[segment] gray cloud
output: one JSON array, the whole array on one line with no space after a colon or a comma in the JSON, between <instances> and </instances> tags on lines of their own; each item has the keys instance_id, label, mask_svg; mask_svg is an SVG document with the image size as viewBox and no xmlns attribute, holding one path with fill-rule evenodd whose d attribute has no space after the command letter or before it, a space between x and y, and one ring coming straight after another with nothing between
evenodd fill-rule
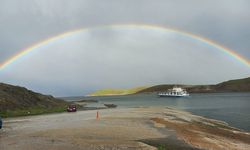
<instances>
[{"instance_id":1,"label":"gray cloud","mask_svg":"<svg viewBox=\"0 0 250 150\"><path fill-rule=\"evenodd\" d=\"M50 45L42 50L38 50L21 59L10 67L0 73L0 78L2 82L25 85L35 90L56 95L80 95L99 88L110 87L129 87L139 85L176 82L193 84L202 83L214 83L227 79L244 77L249 75L249 69L214 49L202 46L195 42L180 38L173 38L174 35L163 35L156 32L140 30L134 31L124 29L120 31L109 29L96 29L82 35L74 36L73 38L57 45ZM249 47L250 39L250 18L250 6L248 0L230 1L226 0L210 1L191 0L187 1L173 0L158 0L154 1L148 0L109 0L105 1L89 0L75 0L71 1L65 0L25 0L21 1L15 0L0 0L0 63L22 49L37 42L57 34L77 28L98 26L108 24L123 24L130 23L153 24L172 27L197 34L208 38L234 50L250 59Z\"/></svg>"}]
</instances>

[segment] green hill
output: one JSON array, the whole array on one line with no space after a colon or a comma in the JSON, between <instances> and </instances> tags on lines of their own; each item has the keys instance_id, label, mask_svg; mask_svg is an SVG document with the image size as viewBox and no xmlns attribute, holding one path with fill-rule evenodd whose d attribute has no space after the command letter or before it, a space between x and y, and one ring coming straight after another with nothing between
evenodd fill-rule
<instances>
[{"instance_id":1,"label":"green hill","mask_svg":"<svg viewBox=\"0 0 250 150\"><path fill-rule=\"evenodd\" d=\"M229 91L230 92L250 92L250 76L249 78L241 79L227 81L216 85L215 88L216 91L225 92L223 91L227 92Z\"/></svg>"},{"instance_id":2,"label":"green hill","mask_svg":"<svg viewBox=\"0 0 250 150\"><path fill-rule=\"evenodd\" d=\"M147 88L137 92L138 93L146 93L157 92L166 91L174 86L182 87L183 88L187 89L188 92L193 93L207 93L226 92L250 92L250 77L248 78L240 79L227 81L214 85L177 85L172 84L158 85Z\"/></svg>"},{"instance_id":3,"label":"green hill","mask_svg":"<svg viewBox=\"0 0 250 150\"><path fill-rule=\"evenodd\" d=\"M141 87L129 89L105 89L97 91L93 93L89 94L89 96L101 96L120 95L137 94L144 93L148 93L157 92L166 91L169 89L174 87L175 86L181 87L187 89L188 92L193 93L207 93L226 92L250 92L250 76L249 78L233 80L228 81L213 85L188 85L174 84L170 84L158 85L150 87Z\"/></svg>"},{"instance_id":4,"label":"green hill","mask_svg":"<svg viewBox=\"0 0 250 150\"><path fill-rule=\"evenodd\" d=\"M125 95L134 94L148 87L135 87L137 88L127 89L105 89L97 91L93 93L89 94L89 96L103 96L118 95Z\"/></svg>"},{"instance_id":5,"label":"green hill","mask_svg":"<svg viewBox=\"0 0 250 150\"><path fill-rule=\"evenodd\" d=\"M43 95L39 93L36 93L27 89L23 87L15 86L7 84L1 83L0 84L0 116L5 117L21 116L26 115L33 115L46 113L59 112L65 111L65 109L68 104L68 103L62 100L55 98L52 96Z\"/></svg>"}]
</instances>

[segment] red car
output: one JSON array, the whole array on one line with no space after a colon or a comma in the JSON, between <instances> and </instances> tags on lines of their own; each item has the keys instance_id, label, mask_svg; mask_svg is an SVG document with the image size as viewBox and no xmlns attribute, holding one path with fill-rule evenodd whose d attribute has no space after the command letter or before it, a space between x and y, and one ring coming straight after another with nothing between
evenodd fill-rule
<instances>
[{"instance_id":1,"label":"red car","mask_svg":"<svg viewBox=\"0 0 250 150\"><path fill-rule=\"evenodd\" d=\"M67 109L68 112L76 112L77 110L77 109L76 105L69 105Z\"/></svg>"}]
</instances>

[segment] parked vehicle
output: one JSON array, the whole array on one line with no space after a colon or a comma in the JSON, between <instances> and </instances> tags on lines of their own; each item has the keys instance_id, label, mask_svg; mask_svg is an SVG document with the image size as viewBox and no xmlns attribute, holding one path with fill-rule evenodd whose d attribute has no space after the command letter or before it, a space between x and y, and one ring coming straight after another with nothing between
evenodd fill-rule
<instances>
[{"instance_id":1,"label":"parked vehicle","mask_svg":"<svg viewBox=\"0 0 250 150\"><path fill-rule=\"evenodd\" d=\"M3 122L1 116L0 118L0 130L2 127Z\"/></svg>"},{"instance_id":2,"label":"parked vehicle","mask_svg":"<svg viewBox=\"0 0 250 150\"><path fill-rule=\"evenodd\" d=\"M69 105L67 109L68 112L76 112L77 110L77 109L76 105Z\"/></svg>"}]
</instances>

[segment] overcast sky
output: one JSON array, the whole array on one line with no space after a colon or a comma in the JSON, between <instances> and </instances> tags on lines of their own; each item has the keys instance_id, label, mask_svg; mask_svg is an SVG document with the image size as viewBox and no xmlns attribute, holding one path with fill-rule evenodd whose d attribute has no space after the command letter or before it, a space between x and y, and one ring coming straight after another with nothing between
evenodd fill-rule
<instances>
[{"instance_id":1,"label":"overcast sky","mask_svg":"<svg viewBox=\"0 0 250 150\"><path fill-rule=\"evenodd\" d=\"M115 28L108 27L95 29L73 35L68 38L47 45L23 57L0 72L0 82L24 86L32 90L43 93L58 96L83 95L101 88L126 88L138 86L173 83L194 84L213 84L226 80L250 76L250 69L224 53L203 43L169 32L164 32L160 30L151 30L139 27L133 28L124 26ZM171 27L210 39L233 50L250 60L250 0L209 0L205 1L195 0L90 0L0 0L0 63L27 47L52 36L79 28L90 28L98 26L114 24L147 24Z\"/></svg>"}]
</instances>

